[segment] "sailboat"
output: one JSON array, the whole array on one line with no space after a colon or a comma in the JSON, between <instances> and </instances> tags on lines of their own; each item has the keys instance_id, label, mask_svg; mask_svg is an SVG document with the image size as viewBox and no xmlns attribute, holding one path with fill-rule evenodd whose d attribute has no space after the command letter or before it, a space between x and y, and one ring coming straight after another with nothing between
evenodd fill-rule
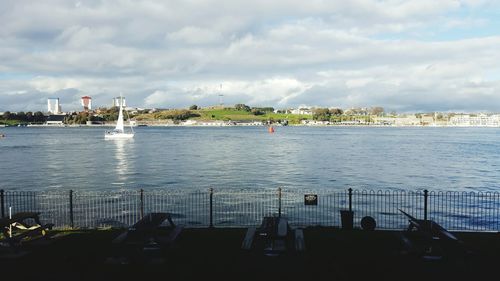
<instances>
[{"instance_id":1,"label":"sailboat","mask_svg":"<svg viewBox=\"0 0 500 281\"><path fill-rule=\"evenodd\" d=\"M120 101L119 114L116 126L114 130L110 131L106 131L105 135L105 139L129 139L134 137L134 133L132 127L133 126L130 126L131 130L131 132L125 132L124 128L123 111L123 100L120 95Z\"/></svg>"}]
</instances>

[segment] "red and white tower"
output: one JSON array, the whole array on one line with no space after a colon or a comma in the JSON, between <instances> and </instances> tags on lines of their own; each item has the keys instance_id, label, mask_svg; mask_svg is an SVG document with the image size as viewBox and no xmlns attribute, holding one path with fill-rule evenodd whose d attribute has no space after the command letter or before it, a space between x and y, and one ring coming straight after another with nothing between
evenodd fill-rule
<instances>
[{"instance_id":1,"label":"red and white tower","mask_svg":"<svg viewBox=\"0 0 500 281\"><path fill-rule=\"evenodd\" d=\"M92 105L92 100L90 96L85 96L81 97L81 103L83 107L86 112L92 109L91 107Z\"/></svg>"}]
</instances>

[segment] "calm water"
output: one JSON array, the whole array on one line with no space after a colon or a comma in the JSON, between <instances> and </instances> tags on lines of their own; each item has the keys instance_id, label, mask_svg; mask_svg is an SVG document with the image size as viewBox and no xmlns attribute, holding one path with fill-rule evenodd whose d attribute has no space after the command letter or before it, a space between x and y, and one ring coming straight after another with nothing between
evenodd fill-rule
<instances>
[{"instance_id":1,"label":"calm water","mask_svg":"<svg viewBox=\"0 0 500 281\"><path fill-rule=\"evenodd\" d=\"M366 128L278 127L275 134L269 134L265 127L231 127L209 128L171 127L146 127L136 129L136 139L123 141L103 140L104 128L0 128L8 136L0 141L0 188L12 190L44 190L48 189L105 190L227 187L274 188L278 187L344 189L348 187L377 189L388 188L411 190L426 188L434 190L476 190L487 191L500 190L500 128Z\"/></svg>"}]
</instances>

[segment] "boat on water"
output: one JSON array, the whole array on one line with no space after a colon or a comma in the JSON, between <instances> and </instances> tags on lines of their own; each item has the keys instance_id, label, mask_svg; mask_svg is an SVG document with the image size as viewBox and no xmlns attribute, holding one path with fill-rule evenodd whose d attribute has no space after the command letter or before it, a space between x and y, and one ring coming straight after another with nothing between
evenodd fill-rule
<instances>
[{"instance_id":1,"label":"boat on water","mask_svg":"<svg viewBox=\"0 0 500 281\"><path fill-rule=\"evenodd\" d=\"M133 138L135 133L134 132L132 126L130 126L130 132L125 132L124 126L123 109L123 102L120 102L119 113L119 114L116 126L114 130L110 131L106 131L105 135L105 139L128 139Z\"/></svg>"}]
</instances>

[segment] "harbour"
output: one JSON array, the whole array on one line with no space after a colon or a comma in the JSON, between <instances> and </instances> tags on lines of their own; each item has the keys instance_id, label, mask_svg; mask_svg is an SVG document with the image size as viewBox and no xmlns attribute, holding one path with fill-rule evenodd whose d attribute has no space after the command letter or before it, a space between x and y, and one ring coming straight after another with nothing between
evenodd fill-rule
<instances>
[{"instance_id":1,"label":"harbour","mask_svg":"<svg viewBox=\"0 0 500 281\"><path fill-rule=\"evenodd\" d=\"M500 137L498 128L455 128L407 127L399 128L369 127L278 127L272 135L263 126L207 127L148 127L136 127L136 136L131 141L105 142L103 135L106 127L68 127L56 128L42 127L8 127L1 130L7 137L0 142L0 155L2 162L0 172L0 188L7 190L57 190L106 191L148 189L233 188L266 189L282 188L341 190L351 187L356 188L402 190L414 191L423 189L461 191L497 191L500 180Z\"/></svg>"}]
</instances>

